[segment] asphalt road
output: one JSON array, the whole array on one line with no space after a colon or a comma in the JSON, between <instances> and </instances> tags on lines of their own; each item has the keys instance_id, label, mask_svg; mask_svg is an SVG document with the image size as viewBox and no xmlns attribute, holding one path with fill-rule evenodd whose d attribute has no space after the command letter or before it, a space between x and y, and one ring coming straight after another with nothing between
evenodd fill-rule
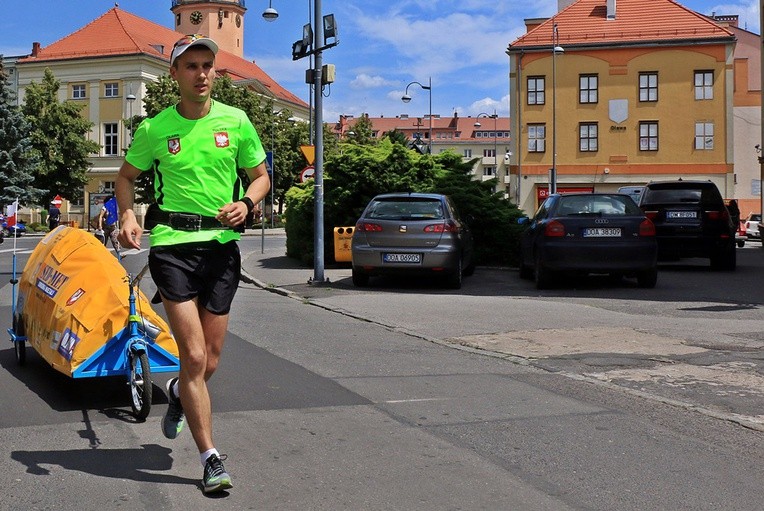
<instances>
[{"instance_id":1,"label":"asphalt road","mask_svg":"<svg viewBox=\"0 0 764 511\"><path fill-rule=\"evenodd\" d=\"M173 442L161 437L159 422L165 406L158 381L156 407L146 422L136 423L130 416L124 380L72 380L58 375L31 352L28 366L17 368L10 346L0 351L0 438L6 455L0 457L4 493L0 509L203 509L224 506L231 509L515 509L530 510L761 509L762 433L713 410L723 399L718 395L705 408L657 398L647 384L632 390L612 374L612 370L678 366L664 357L685 357L690 365L702 366L691 350L752 358L760 348L762 296L756 287L761 280L761 251L745 248L738 273L713 274L691 264L662 269L653 299L631 284L602 281L570 284L541 293L511 271L480 268L459 294L422 282L376 282L367 290L355 290L341 267L328 270L333 282L327 286L296 284L311 271L283 260L283 240L269 239L261 254L259 237L242 242L247 266L265 287L243 284L237 295L220 370L211 383L217 439L237 486L220 500L204 498L196 485L202 473L188 433ZM10 321L7 244L0 246L0 325L4 332ZM613 353L612 344L624 338L665 354L640 356L633 350ZM739 389L727 396L732 407L748 399ZM124 260L129 268L141 266L141 253ZM665 355L667 344L692 353ZM683 389L665 380L665 388ZM149 279L142 290L152 293Z\"/></svg>"}]
</instances>

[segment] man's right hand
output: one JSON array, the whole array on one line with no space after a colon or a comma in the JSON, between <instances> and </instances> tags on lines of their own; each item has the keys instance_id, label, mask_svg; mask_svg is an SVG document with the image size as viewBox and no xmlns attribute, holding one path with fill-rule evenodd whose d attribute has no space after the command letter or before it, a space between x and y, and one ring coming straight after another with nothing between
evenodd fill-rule
<instances>
[{"instance_id":1,"label":"man's right hand","mask_svg":"<svg viewBox=\"0 0 764 511\"><path fill-rule=\"evenodd\" d=\"M123 247L141 249L141 238L143 230L136 220L134 213L130 210L123 213L119 231L118 240Z\"/></svg>"}]
</instances>

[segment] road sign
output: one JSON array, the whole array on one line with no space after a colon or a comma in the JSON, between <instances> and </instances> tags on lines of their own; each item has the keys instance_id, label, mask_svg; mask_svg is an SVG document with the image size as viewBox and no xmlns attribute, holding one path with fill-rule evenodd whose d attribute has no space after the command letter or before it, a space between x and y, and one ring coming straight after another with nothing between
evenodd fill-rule
<instances>
[{"instance_id":1,"label":"road sign","mask_svg":"<svg viewBox=\"0 0 764 511\"><path fill-rule=\"evenodd\" d=\"M266 154L266 162L267 172L269 176L272 176L273 170L273 152L271 151L267 151Z\"/></svg>"},{"instance_id":2,"label":"road sign","mask_svg":"<svg viewBox=\"0 0 764 511\"><path fill-rule=\"evenodd\" d=\"M307 181L309 179L314 177L315 172L315 168L311 165L309 165L302 170L300 174L300 182L303 183Z\"/></svg>"},{"instance_id":3,"label":"road sign","mask_svg":"<svg viewBox=\"0 0 764 511\"><path fill-rule=\"evenodd\" d=\"M307 161L308 165L312 166L315 160L315 146L311 145L301 145L300 148Z\"/></svg>"}]
</instances>

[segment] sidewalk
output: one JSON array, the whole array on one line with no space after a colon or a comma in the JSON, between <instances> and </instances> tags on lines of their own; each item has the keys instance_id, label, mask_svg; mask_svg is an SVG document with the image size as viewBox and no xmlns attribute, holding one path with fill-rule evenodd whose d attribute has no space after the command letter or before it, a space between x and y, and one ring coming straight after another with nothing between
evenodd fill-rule
<instances>
[{"instance_id":1,"label":"sidewalk","mask_svg":"<svg viewBox=\"0 0 764 511\"><path fill-rule=\"evenodd\" d=\"M317 284L312 281L316 273L313 268L301 265L300 261L285 256L285 245L274 248L259 249L242 254L242 281L285 296L291 296L297 298L309 298L317 294L318 290L327 288L324 284ZM343 264L334 264L324 268L325 285L352 278L352 271L349 263ZM265 229L265 236L284 236L285 232L283 228ZM242 236L260 236L261 232L257 230L249 230Z\"/></svg>"}]
</instances>

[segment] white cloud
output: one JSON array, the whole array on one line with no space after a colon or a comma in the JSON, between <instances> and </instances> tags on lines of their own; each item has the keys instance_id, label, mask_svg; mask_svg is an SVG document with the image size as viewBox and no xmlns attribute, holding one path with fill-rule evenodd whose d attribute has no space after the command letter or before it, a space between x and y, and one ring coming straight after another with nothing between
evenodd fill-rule
<instances>
[{"instance_id":1,"label":"white cloud","mask_svg":"<svg viewBox=\"0 0 764 511\"><path fill-rule=\"evenodd\" d=\"M760 29L759 4L759 0L746 0L733 3L719 4L713 6L702 13L708 15L715 13L721 15L737 14L739 17L739 27L755 33L759 33Z\"/></svg>"},{"instance_id":2,"label":"white cloud","mask_svg":"<svg viewBox=\"0 0 764 511\"><path fill-rule=\"evenodd\" d=\"M380 76L371 76L365 73L360 73L349 84L352 89L366 89L397 85L399 82L387 80Z\"/></svg>"}]
</instances>

